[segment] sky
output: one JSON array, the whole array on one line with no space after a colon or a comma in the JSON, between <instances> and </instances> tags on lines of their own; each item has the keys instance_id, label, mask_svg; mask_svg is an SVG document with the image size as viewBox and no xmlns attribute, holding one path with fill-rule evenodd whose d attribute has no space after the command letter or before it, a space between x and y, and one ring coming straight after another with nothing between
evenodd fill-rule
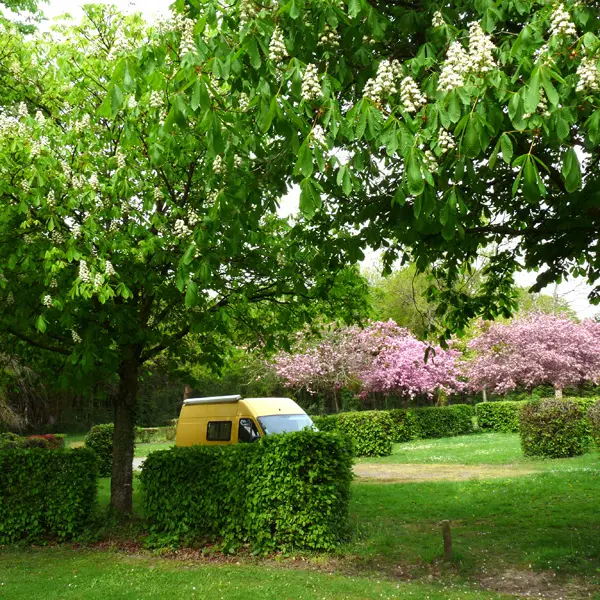
<instances>
[{"instance_id":1,"label":"sky","mask_svg":"<svg viewBox=\"0 0 600 600\"><path fill-rule=\"evenodd\" d=\"M600 306L592 306L587 299L590 288L583 280L579 279L564 282L557 286L551 285L542 292L550 294L557 293L567 299L571 306L581 318L593 317L596 313L600 313ZM113 4L124 11L141 12L147 20L153 20L157 15L167 13L172 0L117 0L109 1L95 0L94 3ZM42 5L42 10L48 18L54 18L67 12L76 19L82 15L81 6L89 2L78 0L50 0L47 5ZM294 189L283 199L281 209L282 214L292 214L298 209L299 189ZM535 282L536 273L523 272L516 275L518 285L529 287ZM377 266L378 258L376 253L372 252L367 254L365 266L371 268Z\"/></svg>"}]
</instances>

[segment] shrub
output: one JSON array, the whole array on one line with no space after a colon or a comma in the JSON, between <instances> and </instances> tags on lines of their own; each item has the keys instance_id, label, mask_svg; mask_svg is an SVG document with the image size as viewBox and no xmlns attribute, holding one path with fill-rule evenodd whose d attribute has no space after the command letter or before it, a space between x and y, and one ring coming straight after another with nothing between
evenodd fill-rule
<instances>
[{"instance_id":1,"label":"shrub","mask_svg":"<svg viewBox=\"0 0 600 600\"><path fill-rule=\"evenodd\" d=\"M352 473L352 457L348 442L338 434L306 431L265 437L255 444L242 444L231 446L195 446L155 452L149 455L142 468L141 480L144 488L145 514L155 535L168 536L169 540L194 539L205 536L220 536L227 551L247 541L255 552L298 549L317 550L331 550L340 542L346 530Z\"/></svg>"},{"instance_id":2,"label":"shrub","mask_svg":"<svg viewBox=\"0 0 600 600\"><path fill-rule=\"evenodd\" d=\"M23 447L25 438L22 437L17 434L10 432L5 433L0 433L0 450L14 449Z\"/></svg>"},{"instance_id":3,"label":"shrub","mask_svg":"<svg viewBox=\"0 0 600 600\"><path fill-rule=\"evenodd\" d=\"M566 399L548 399L526 402L522 407L520 413L520 423L521 445L523 452L526 456L541 456L551 458L560 458L581 455L588 449L589 441L589 428L584 418L584 414L577 402Z\"/></svg>"},{"instance_id":4,"label":"shrub","mask_svg":"<svg viewBox=\"0 0 600 600\"><path fill-rule=\"evenodd\" d=\"M329 432L338 430L338 415L327 415L323 416L311 416L312 421L319 431L325 431Z\"/></svg>"},{"instance_id":5,"label":"shrub","mask_svg":"<svg viewBox=\"0 0 600 600\"><path fill-rule=\"evenodd\" d=\"M592 435L597 447L600 451L600 401L598 401L588 410L588 417L591 424Z\"/></svg>"},{"instance_id":6,"label":"shrub","mask_svg":"<svg viewBox=\"0 0 600 600\"><path fill-rule=\"evenodd\" d=\"M484 402L476 404L476 413L478 425L483 431L491 431L505 433L515 433L519 431L519 411L523 405L523 401L495 401L493 402Z\"/></svg>"},{"instance_id":7,"label":"shrub","mask_svg":"<svg viewBox=\"0 0 600 600\"><path fill-rule=\"evenodd\" d=\"M160 434L160 428L148 428L136 427L135 432L135 443L149 443L154 442L159 440Z\"/></svg>"},{"instance_id":8,"label":"shrub","mask_svg":"<svg viewBox=\"0 0 600 600\"><path fill-rule=\"evenodd\" d=\"M472 417L474 413L473 408L469 405L458 405L416 408L409 411L413 414L415 432L417 437L422 438L433 438L446 437L471 433L473 429Z\"/></svg>"},{"instance_id":9,"label":"shrub","mask_svg":"<svg viewBox=\"0 0 600 600\"><path fill-rule=\"evenodd\" d=\"M99 464L98 468L100 477L110 477L112 470L113 436L114 432L114 424L100 424L92 427L86 436L85 441L85 446L92 449L96 454L98 458Z\"/></svg>"},{"instance_id":10,"label":"shrub","mask_svg":"<svg viewBox=\"0 0 600 600\"><path fill-rule=\"evenodd\" d=\"M168 441L174 441L176 437L176 431L177 427L178 419L174 419L170 421L168 426L163 428L164 432L165 439Z\"/></svg>"},{"instance_id":11,"label":"shrub","mask_svg":"<svg viewBox=\"0 0 600 600\"><path fill-rule=\"evenodd\" d=\"M0 451L0 471L2 478L0 489L0 545L12 543L21 539L31 541L47 538L69 539L76 536L83 531L95 505L96 493L97 458L92 451L84 448L66 451L54 450L35 449L12 449Z\"/></svg>"},{"instance_id":12,"label":"shrub","mask_svg":"<svg viewBox=\"0 0 600 600\"><path fill-rule=\"evenodd\" d=\"M410 410L402 409L391 409L389 413L393 423L393 441L398 443L409 441L417 437L414 414Z\"/></svg>"},{"instance_id":13,"label":"shrub","mask_svg":"<svg viewBox=\"0 0 600 600\"><path fill-rule=\"evenodd\" d=\"M21 448L38 448L49 449L50 447L48 440L41 436L31 436L24 439Z\"/></svg>"},{"instance_id":14,"label":"shrub","mask_svg":"<svg viewBox=\"0 0 600 600\"><path fill-rule=\"evenodd\" d=\"M392 446L394 426L392 419L387 411L363 411L357 412L342 413L338 415L338 426L340 431L351 439L356 456L383 456L390 455L392 451Z\"/></svg>"},{"instance_id":15,"label":"shrub","mask_svg":"<svg viewBox=\"0 0 600 600\"><path fill-rule=\"evenodd\" d=\"M65 447L65 443L66 437L64 434L45 434L41 435L28 436L25 441L24 447L45 447L51 449L61 449ZM41 440L46 442L46 444L36 443L36 440Z\"/></svg>"}]
</instances>

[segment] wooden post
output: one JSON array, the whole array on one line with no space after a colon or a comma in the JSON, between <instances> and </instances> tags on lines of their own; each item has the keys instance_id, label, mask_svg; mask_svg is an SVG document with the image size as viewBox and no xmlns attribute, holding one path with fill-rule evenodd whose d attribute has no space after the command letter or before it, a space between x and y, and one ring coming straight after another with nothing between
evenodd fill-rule
<instances>
[{"instance_id":1,"label":"wooden post","mask_svg":"<svg viewBox=\"0 0 600 600\"><path fill-rule=\"evenodd\" d=\"M443 520L440 524L442 528L443 539L444 545L444 560L448 561L452 561L452 538L450 524L450 520Z\"/></svg>"}]
</instances>

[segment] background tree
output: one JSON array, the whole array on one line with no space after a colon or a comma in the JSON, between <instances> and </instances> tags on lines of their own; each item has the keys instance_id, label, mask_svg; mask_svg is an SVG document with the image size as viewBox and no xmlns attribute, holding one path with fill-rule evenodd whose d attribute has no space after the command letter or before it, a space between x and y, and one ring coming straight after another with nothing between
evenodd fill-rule
<instances>
[{"instance_id":1,"label":"background tree","mask_svg":"<svg viewBox=\"0 0 600 600\"><path fill-rule=\"evenodd\" d=\"M467 370L470 386L475 390L486 389L493 393L504 394L518 387L529 389L539 385L549 384L555 387L557 397L561 397L563 388L587 382L597 383L600 376L600 325L592 321L586 321L580 324L564 317L539 313L518 318L506 323L482 323L480 334L469 343L469 348L476 354L468 364Z\"/></svg>"},{"instance_id":2,"label":"background tree","mask_svg":"<svg viewBox=\"0 0 600 600\"><path fill-rule=\"evenodd\" d=\"M140 17L124 17L111 8L88 6L82 25L59 26L56 33L26 39L13 27L0 32L0 44L10 56L11 69L3 74L11 87L12 104L4 106L0 118L0 243L1 331L36 349L61 356L64 366L85 374L90 380L115 379L118 387L113 397L115 429L111 503L118 511L130 511L134 425L141 365L167 351L180 352L188 335L196 338L199 359L215 363L223 352L221 339L246 333L249 343L260 343L268 349L285 342L286 335L319 313L351 319L361 313L366 286L354 271L344 270L344 248L333 237L328 251L315 247L300 221L293 226L273 215L285 186L277 160L270 159L279 142L261 134L238 135L231 127L231 117L238 111L220 90L219 119L208 109L182 113L183 95L175 89L182 83L180 64L199 52L191 21L176 20L176 28L160 35L178 42L134 65L130 48L153 44ZM199 82L189 90L198 106L206 107L219 82ZM115 72L125 83L107 93L108 80Z\"/></svg>"}]
</instances>

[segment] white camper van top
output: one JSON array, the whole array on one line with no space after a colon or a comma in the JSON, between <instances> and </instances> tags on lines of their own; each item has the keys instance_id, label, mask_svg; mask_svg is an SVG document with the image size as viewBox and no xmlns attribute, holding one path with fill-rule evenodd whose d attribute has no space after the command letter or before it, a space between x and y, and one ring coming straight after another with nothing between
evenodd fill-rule
<instances>
[{"instance_id":1,"label":"white camper van top","mask_svg":"<svg viewBox=\"0 0 600 600\"><path fill-rule=\"evenodd\" d=\"M230 395L226 396L216 396L212 397L192 398L184 400L184 405L202 404L223 403L229 403L238 402L242 398L241 395Z\"/></svg>"}]
</instances>

